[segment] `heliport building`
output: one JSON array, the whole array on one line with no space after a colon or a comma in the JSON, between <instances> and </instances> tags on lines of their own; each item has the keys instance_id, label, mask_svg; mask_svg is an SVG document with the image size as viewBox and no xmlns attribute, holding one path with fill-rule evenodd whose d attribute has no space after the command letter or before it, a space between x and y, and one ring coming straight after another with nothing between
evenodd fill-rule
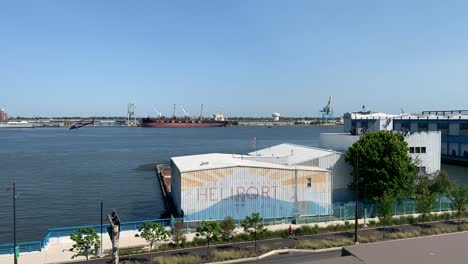
<instances>
[{"instance_id":1,"label":"heliport building","mask_svg":"<svg viewBox=\"0 0 468 264\"><path fill-rule=\"evenodd\" d=\"M234 219L242 219L258 211L263 218L290 218L300 216L315 216L332 214L332 175L329 170L308 166L292 166L258 161L248 160L243 155L221 154L209 154L175 157L171 158L171 194L178 214L183 217L185 221L221 220L228 216Z\"/></svg>"}]
</instances>

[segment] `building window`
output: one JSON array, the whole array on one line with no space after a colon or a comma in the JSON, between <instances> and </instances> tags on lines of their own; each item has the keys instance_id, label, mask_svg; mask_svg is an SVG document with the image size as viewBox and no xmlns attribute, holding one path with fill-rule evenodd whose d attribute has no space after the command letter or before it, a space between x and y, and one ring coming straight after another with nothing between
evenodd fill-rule
<instances>
[{"instance_id":1,"label":"building window","mask_svg":"<svg viewBox=\"0 0 468 264\"><path fill-rule=\"evenodd\" d=\"M463 130L468 130L468 123L460 123L460 129Z\"/></svg>"},{"instance_id":2,"label":"building window","mask_svg":"<svg viewBox=\"0 0 468 264\"><path fill-rule=\"evenodd\" d=\"M309 189L312 185L312 179L311 178L307 178L307 186Z\"/></svg>"},{"instance_id":3,"label":"building window","mask_svg":"<svg viewBox=\"0 0 468 264\"><path fill-rule=\"evenodd\" d=\"M421 147L421 153L426 153L426 147Z\"/></svg>"},{"instance_id":4,"label":"building window","mask_svg":"<svg viewBox=\"0 0 468 264\"><path fill-rule=\"evenodd\" d=\"M410 131L410 123L407 121L405 120L401 122L401 130L404 131Z\"/></svg>"},{"instance_id":5,"label":"building window","mask_svg":"<svg viewBox=\"0 0 468 264\"><path fill-rule=\"evenodd\" d=\"M426 167L424 166L420 166L422 167L418 167L419 173L426 173Z\"/></svg>"},{"instance_id":6,"label":"building window","mask_svg":"<svg viewBox=\"0 0 468 264\"><path fill-rule=\"evenodd\" d=\"M428 123L426 122L418 122L418 132L427 131L428 131Z\"/></svg>"},{"instance_id":7,"label":"building window","mask_svg":"<svg viewBox=\"0 0 468 264\"><path fill-rule=\"evenodd\" d=\"M409 150L410 153L414 153L415 152L414 147L410 147Z\"/></svg>"},{"instance_id":8,"label":"building window","mask_svg":"<svg viewBox=\"0 0 468 264\"><path fill-rule=\"evenodd\" d=\"M415 149L415 153L421 153L420 147L416 147Z\"/></svg>"}]
</instances>

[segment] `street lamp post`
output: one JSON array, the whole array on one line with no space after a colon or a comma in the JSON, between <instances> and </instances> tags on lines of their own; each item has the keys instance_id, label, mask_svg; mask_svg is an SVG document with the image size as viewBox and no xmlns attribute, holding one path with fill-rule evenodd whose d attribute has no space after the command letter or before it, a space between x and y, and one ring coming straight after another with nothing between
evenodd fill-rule
<instances>
[{"instance_id":1,"label":"street lamp post","mask_svg":"<svg viewBox=\"0 0 468 264\"><path fill-rule=\"evenodd\" d=\"M359 169L358 164L358 154L356 154L356 172L354 176L355 190L355 229L354 240L354 244L357 244L358 242L358 173Z\"/></svg>"},{"instance_id":2,"label":"street lamp post","mask_svg":"<svg viewBox=\"0 0 468 264\"><path fill-rule=\"evenodd\" d=\"M17 250L17 246L16 227L16 198L20 195L16 195L16 187L14 182L11 188L10 186L7 190L8 191L12 190L13 196L13 232L14 258L14 264L17 264L18 262L19 250Z\"/></svg>"}]
</instances>

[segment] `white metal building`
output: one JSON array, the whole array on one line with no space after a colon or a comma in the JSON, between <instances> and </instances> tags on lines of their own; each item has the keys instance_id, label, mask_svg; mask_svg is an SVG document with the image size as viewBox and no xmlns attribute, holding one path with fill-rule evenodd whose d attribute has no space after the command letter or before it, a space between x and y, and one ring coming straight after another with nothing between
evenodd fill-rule
<instances>
[{"instance_id":1,"label":"white metal building","mask_svg":"<svg viewBox=\"0 0 468 264\"><path fill-rule=\"evenodd\" d=\"M350 169L348 164L345 162L343 153L331 150L287 143L283 143L278 145L249 153L250 157L247 159L289 165L314 166L331 171L332 175L332 181L333 201L346 201L352 198L352 194L348 187L348 186L353 180L349 173Z\"/></svg>"},{"instance_id":2,"label":"white metal building","mask_svg":"<svg viewBox=\"0 0 468 264\"><path fill-rule=\"evenodd\" d=\"M400 130L400 126L396 118L401 117L396 115L389 115L381 113L361 112L356 113L346 113L344 116L345 122L344 133L322 133L320 136L320 147L344 152L366 132L387 131L392 131L396 128ZM441 166L441 131L433 131L412 129L414 130L405 130L405 140L408 144L408 152L415 162L421 172L430 173L434 173L440 170ZM345 133L349 131L352 133Z\"/></svg>"},{"instance_id":3,"label":"white metal building","mask_svg":"<svg viewBox=\"0 0 468 264\"><path fill-rule=\"evenodd\" d=\"M265 218L275 218L292 217L296 215L327 215L332 214L332 176L330 171L316 167L300 166L292 166L249 160L245 156L226 154L206 154L190 156L173 157L171 161L171 194L178 213L184 216L185 221L214 220L219 220L229 216L235 219L242 219L254 212L258 212Z\"/></svg>"}]
</instances>

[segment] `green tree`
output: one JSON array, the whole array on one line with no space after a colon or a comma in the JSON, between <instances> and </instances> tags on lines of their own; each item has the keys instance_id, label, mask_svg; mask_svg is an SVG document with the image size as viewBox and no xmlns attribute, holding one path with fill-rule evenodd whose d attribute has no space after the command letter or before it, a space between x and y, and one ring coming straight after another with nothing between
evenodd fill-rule
<instances>
[{"instance_id":1,"label":"green tree","mask_svg":"<svg viewBox=\"0 0 468 264\"><path fill-rule=\"evenodd\" d=\"M423 231L425 221L427 217L432 211L432 209L436 201L434 193L432 192L427 188L424 188L415 196L416 200L416 210L421 214L420 217L422 223L421 227L421 231Z\"/></svg>"},{"instance_id":2,"label":"green tree","mask_svg":"<svg viewBox=\"0 0 468 264\"><path fill-rule=\"evenodd\" d=\"M220 225L217 222L213 221L202 221L200 226L197 230L196 236L202 236L206 238L207 242L207 255L209 255L209 252L210 242L219 238L221 231Z\"/></svg>"},{"instance_id":3,"label":"green tree","mask_svg":"<svg viewBox=\"0 0 468 264\"><path fill-rule=\"evenodd\" d=\"M460 228L460 221L462 214L466 211L468 203L468 189L466 188L462 185L458 184L454 184L451 189L449 195L449 196L451 200L451 204L450 206L452 210L456 211L456 213L458 221L458 228Z\"/></svg>"},{"instance_id":4,"label":"green tree","mask_svg":"<svg viewBox=\"0 0 468 264\"><path fill-rule=\"evenodd\" d=\"M71 257L73 258L80 256L85 256L87 261L88 261L90 253L95 253L100 244L99 236L96 234L95 230L91 227L83 227L85 228L80 228L74 232L70 234L70 239L74 241L75 243L73 246L74 249L79 252Z\"/></svg>"},{"instance_id":5,"label":"green tree","mask_svg":"<svg viewBox=\"0 0 468 264\"><path fill-rule=\"evenodd\" d=\"M254 238L255 252L257 252L257 240L258 236L259 236L266 231L263 224L262 225L263 218L261 218L260 213L256 212L258 213L252 213L251 217L247 216L242 222L241 225L244 229L245 232L252 235L253 233Z\"/></svg>"},{"instance_id":6,"label":"green tree","mask_svg":"<svg viewBox=\"0 0 468 264\"><path fill-rule=\"evenodd\" d=\"M172 232L172 239L177 246L178 246L181 241L184 247L184 242L186 238L185 238L183 222L179 221L174 222L174 226Z\"/></svg>"},{"instance_id":7,"label":"green tree","mask_svg":"<svg viewBox=\"0 0 468 264\"><path fill-rule=\"evenodd\" d=\"M379 199L378 202L378 210L379 220L383 227L385 227L391 224L392 222L392 216L393 208L395 201L395 199L393 195L390 191L386 191Z\"/></svg>"},{"instance_id":8,"label":"green tree","mask_svg":"<svg viewBox=\"0 0 468 264\"><path fill-rule=\"evenodd\" d=\"M447 194L451 191L451 186L452 184L448 174L446 171L441 171L434 176L430 184L429 189L434 193L436 193L440 195Z\"/></svg>"},{"instance_id":9,"label":"green tree","mask_svg":"<svg viewBox=\"0 0 468 264\"><path fill-rule=\"evenodd\" d=\"M401 198L405 198L412 193L416 168L412 159L408 153L407 144L404 139L403 135L385 131L369 133L364 135L347 150L345 157L346 162L352 166L352 176L358 176L358 189L359 199L363 199L364 189L364 181L367 186L367 197L371 200L378 201L385 191L391 191L397 199ZM354 182L349 186L354 192Z\"/></svg>"},{"instance_id":10,"label":"green tree","mask_svg":"<svg viewBox=\"0 0 468 264\"><path fill-rule=\"evenodd\" d=\"M221 235L223 240L227 241L231 240L234 235L235 232L234 231L236 227L236 225L232 217L226 217L221 223Z\"/></svg>"},{"instance_id":11,"label":"green tree","mask_svg":"<svg viewBox=\"0 0 468 264\"><path fill-rule=\"evenodd\" d=\"M168 237L168 233L162 225L158 223L150 222L144 222L142 225L137 227L137 231L140 232L136 234L135 237L140 237L144 239L149 243L149 247L150 259L152 259L152 250L154 245L158 242L164 240Z\"/></svg>"}]
</instances>

